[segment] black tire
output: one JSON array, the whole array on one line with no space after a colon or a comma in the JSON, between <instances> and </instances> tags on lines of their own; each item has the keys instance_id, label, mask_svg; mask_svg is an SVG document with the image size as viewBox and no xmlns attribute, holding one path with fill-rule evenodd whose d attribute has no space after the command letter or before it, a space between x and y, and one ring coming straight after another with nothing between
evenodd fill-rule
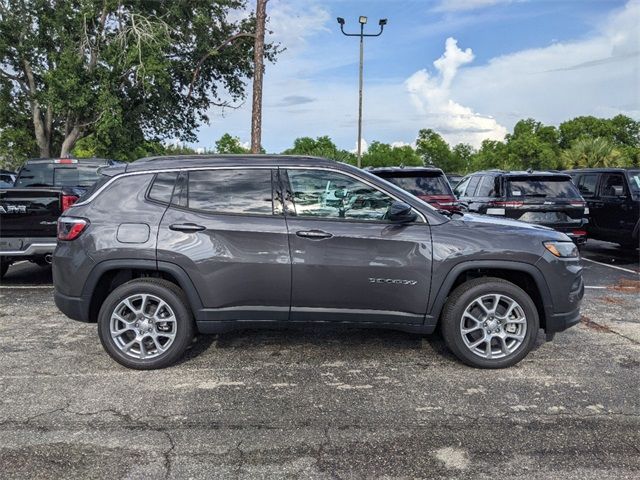
<instances>
[{"instance_id":1,"label":"black tire","mask_svg":"<svg viewBox=\"0 0 640 480\"><path fill-rule=\"evenodd\" d=\"M7 272L10 264L7 262L0 260L0 279L4 277L4 276Z\"/></svg>"},{"instance_id":2,"label":"black tire","mask_svg":"<svg viewBox=\"0 0 640 480\"><path fill-rule=\"evenodd\" d=\"M456 357L466 364L473 367L490 369L510 367L522 360L529 352L536 341L539 328L539 316L535 305L531 298L524 290L512 283L499 278L483 277L466 282L455 289L448 299L441 318L441 329L446 344ZM466 308L472 304L479 297L492 294L499 294L507 296L519 304L525 316L526 330L523 341L515 350L501 358L484 358L475 353L465 344L461 330L461 321Z\"/></svg>"},{"instance_id":3,"label":"black tire","mask_svg":"<svg viewBox=\"0 0 640 480\"><path fill-rule=\"evenodd\" d=\"M143 370L159 369L167 367L173 364L182 356L193 340L195 330L193 316L183 291L176 285L163 279L149 278L143 278L130 281L114 289L105 300L101 307L98 317L98 332L102 345L110 356L119 363L129 368ZM160 299L168 305L173 312L176 320L175 325L175 337L172 344L163 352L152 358L135 358L121 351L112 337L110 331L111 317L114 311L123 300L135 294L150 294Z\"/></svg>"}]
</instances>

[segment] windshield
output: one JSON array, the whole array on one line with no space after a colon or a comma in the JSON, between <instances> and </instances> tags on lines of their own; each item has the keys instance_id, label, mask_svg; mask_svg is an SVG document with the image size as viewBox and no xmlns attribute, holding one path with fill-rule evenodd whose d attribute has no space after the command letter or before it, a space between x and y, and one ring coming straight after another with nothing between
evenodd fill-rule
<instances>
[{"instance_id":1,"label":"windshield","mask_svg":"<svg viewBox=\"0 0 640 480\"><path fill-rule=\"evenodd\" d=\"M628 170L627 173L631 190L635 194L640 194L640 170Z\"/></svg>"},{"instance_id":2,"label":"windshield","mask_svg":"<svg viewBox=\"0 0 640 480\"><path fill-rule=\"evenodd\" d=\"M509 195L513 197L530 197L571 198L580 198L579 192L569 178L561 177L534 177L528 176L523 178L515 177L509 178L507 184Z\"/></svg>"},{"instance_id":3,"label":"windshield","mask_svg":"<svg viewBox=\"0 0 640 480\"><path fill-rule=\"evenodd\" d=\"M21 170L15 185L17 187L89 187L93 185L99 176L97 172L99 165L70 165L48 164L27 164Z\"/></svg>"},{"instance_id":4,"label":"windshield","mask_svg":"<svg viewBox=\"0 0 640 480\"><path fill-rule=\"evenodd\" d=\"M396 175L385 174L380 176L390 182L416 196L443 195L452 195L450 188L444 176L440 176L417 174L406 174Z\"/></svg>"}]
</instances>

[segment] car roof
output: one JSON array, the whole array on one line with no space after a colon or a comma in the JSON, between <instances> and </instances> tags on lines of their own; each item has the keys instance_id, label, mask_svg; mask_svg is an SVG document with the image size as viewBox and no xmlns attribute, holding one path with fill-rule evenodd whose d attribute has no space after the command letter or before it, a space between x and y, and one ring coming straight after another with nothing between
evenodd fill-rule
<instances>
[{"instance_id":1,"label":"car roof","mask_svg":"<svg viewBox=\"0 0 640 480\"><path fill-rule=\"evenodd\" d=\"M126 165L126 172L151 171L180 168L198 168L227 166L231 167L244 166L324 166L335 166L341 163L334 160L319 157L290 155L284 155L223 154L219 155L189 155L146 157Z\"/></svg>"},{"instance_id":2,"label":"car roof","mask_svg":"<svg viewBox=\"0 0 640 480\"><path fill-rule=\"evenodd\" d=\"M375 174L382 173L428 173L443 174L443 172L440 168L432 167L412 167L394 166L389 167L385 167L367 168L366 170L370 172Z\"/></svg>"},{"instance_id":3,"label":"car roof","mask_svg":"<svg viewBox=\"0 0 640 480\"><path fill-rule=\"evenodd\" d=\"M577 169L565 170L563 172L568 174L575 173L620 173L625 172L631 170L636 170L638 169L630 168L606 167L601 167L597 168L581 168Z\"/></svg>"},{"instance_id":4,"label":"car roof","mask_svg":"<svg viewBox=\"0 0 640 480\"><path fill-rule=\"evenodd\" d=\"M521 171L499 170L486 170L484 171L475 172L469 175L477 175L481 174L485 175L521 177L532 176L540 177L541 176L547 176L552 177L556 176L564 177L568 177L567 173L559 171Z\"/></svg>"}]
</instances>

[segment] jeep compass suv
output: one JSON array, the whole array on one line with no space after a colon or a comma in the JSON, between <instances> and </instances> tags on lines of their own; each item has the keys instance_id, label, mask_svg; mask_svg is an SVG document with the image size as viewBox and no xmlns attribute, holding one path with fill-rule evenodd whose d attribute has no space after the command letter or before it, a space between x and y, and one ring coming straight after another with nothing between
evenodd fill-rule
<instances>
[{"instance_id":1,"label":"jeep compass suv","mask_svg":"<svg viewBox=\"0 0 640 480\"><path fill-rule=\"evenodd\" d=\"M546 228L519 222L472 215L444 216L418 198L372 174L344 164L321 158L243 155L239 156L160 158L109 168L91 193L69 208L59 220L53 271L56 304L69 318L98 322L98 334L106 351L118 362L131 368L148 369L169 366L182 355L196 333L218 333L237 328L329 323L398 329L419 334L432 333L439 324L448 347L464 362L475 367L496 368L513 365L527 355L542 327L549 336L579 322L579 306L584 291L577 249L566 235Z\"/></svg>"}]
</instances>

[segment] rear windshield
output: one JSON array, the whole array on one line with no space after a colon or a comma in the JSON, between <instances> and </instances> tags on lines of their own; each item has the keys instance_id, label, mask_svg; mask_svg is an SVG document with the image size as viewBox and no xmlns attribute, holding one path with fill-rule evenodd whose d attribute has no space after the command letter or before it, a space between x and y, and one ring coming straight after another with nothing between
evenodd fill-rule
<instances>
[{"instance_id":1,"label":"rear windshield","mask_svg":"<svg viewBox=\"0 0 640 480\"><path fill-rule=\"evenodd\" d=\"M627 173L629 181L630 187L633 193L637 194L640 193L640 170L631 170L627 172Z\"/></svg>"},{"instance_id":2,"label":"rear windshield","mask_svg":"<svg viewBox=\"0 0 640 480\"><path fill-rule=\"evenodd\" d=\"M562 198L581 198L577 189L570 179L565 177L534 177L528 176L523 178L515 177L509 177L507 183L508 194L513 197L539 197Z\"/></svg>"},{"instance_id":3,"label":"rear windshield","mask_svg":"<svg viewBox=\"0 0 640 480\"><path fill-rule=\"evenodd\" d=\"M98 169L104 165L75 165L43 164L29 164L24 166L20 172L15 187L90 187L99 179Z\"/></svg>"},{"instance_id":4,"label":"rear windshield","mask_svg":"<svg viewBox=\"0 0 640 480\"><path fill-rule=\"evenodd\" d=\"M403 174L390 174L386 173L379 176L390 182L416 196L433 195L452 195L451 188L443 175L407 173Z\"/></svg>"}]
</instances>

